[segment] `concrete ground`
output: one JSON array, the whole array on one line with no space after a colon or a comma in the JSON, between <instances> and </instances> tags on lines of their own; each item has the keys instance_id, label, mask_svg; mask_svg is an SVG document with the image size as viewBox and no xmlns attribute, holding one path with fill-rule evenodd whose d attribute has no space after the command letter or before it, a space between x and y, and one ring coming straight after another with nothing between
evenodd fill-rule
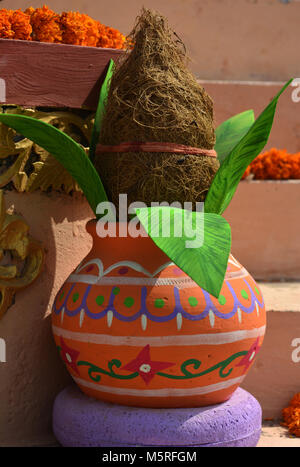
<instances>
[{"instance_id":1,"label":"concrete ground","mask_svg":"<svg viewBox=\"0 0 300 467\"><path fill-rule=\"evenodd\" d=\"M287 428L280 426L280 421L264 421L262 431L261 437L258 443L257 447L300 447L300 437L296 437L290 434L289 433Z\"/></svg>"}]
</instances>

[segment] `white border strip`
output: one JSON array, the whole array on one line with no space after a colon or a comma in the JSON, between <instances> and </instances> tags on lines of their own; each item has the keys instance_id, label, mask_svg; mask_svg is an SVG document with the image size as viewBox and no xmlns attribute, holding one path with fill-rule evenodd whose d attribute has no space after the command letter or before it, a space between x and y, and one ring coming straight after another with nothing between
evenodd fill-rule
<instances>
[{"instance_id":1,"label":"white border strip","mask_svg":"<svg viewBox=\"0 0 300 467\"><path fill-rule=\"evenodd\" d=\"M242 376L217 383L211 385L193 388L178 388L152 389L135 389L106 386L87 381L77 377L73 376L74 381L78 384L98 391L112 394L129 396L148 397L171 397L194 396L206 394L224 389L234 385L239 384L244 380L244 376Z\"/></svg>"},{"instance_id":2,"label":"white border strip","mask_svg":"<svg viewBox=\"0 0 300 467\"><path fill-rule=\"evenodd\" d=\"M131 346L138 347L148 345L155 347L174 346L182 346L186 345L190 346L207 345L220 345L257 337L264 335L266 326L249 330L241 330L230 332L210 334L182 335L177 335L154 337L117 336L102 334L97 334L76 332L63 329L56 326L52 326L53 332L56 336L76 341L104 345L127 346Z\"/></svg>"},{"instance_id":3,"label":"white border strip","mask_svg":"<svg viewBox=\"0 0 300 467\"><path fill-rule=\"evenodd\" d=\"M115 269L120 267L127 266L136 271L140 272L149 277L154 277L160 272L167 267L174 264L173 262L169 261L165 263L160 266L152 273L145 269L143 266L136 262L127 260L128 261L122 261L115 263L110 266L104 271L103 263L100 258L96 258L91 260L84 264L80 264L76 269L75 274L77 274L83 269L90 265L97 265L99 271L98 278L106 275Z\"/></svg>"},{"instance_id":4,"label":"white border strip","mask_svg":"<svg viewBox=\"0 0 300 467\"><path fill-rule=\"evenodd\" d=\"M71 274L67 280L67 282L74 283L78 282L83 283L94 285L132 285L157 286L174 285L180 288L188 288L199 287L193 280L188 277L178 278L171 278L167 277L163 278L127 277L111 276L98 278L100 277L92 275L84 274ZM234 279L240 279L248 276L248 272L243 268L239 271L231 272L226 273L225 280Z\"/></svg>"},{"instance_id":5,"label":"white border strip","mask_svg":"<svg viewBox=\"0 0 300 467\"><path fill-rule=\"evenodd\" d=\"M193 280L188 277L180 278L156 278L134 277L120 277L114 276L104 277L98 278L97 276L87 275L81 275L73 274L68 278L67 282L78 282L96 285L147 285L151 286L170 285L177 285L180 287L199 287Z\"/></svg>"}]
</instances>

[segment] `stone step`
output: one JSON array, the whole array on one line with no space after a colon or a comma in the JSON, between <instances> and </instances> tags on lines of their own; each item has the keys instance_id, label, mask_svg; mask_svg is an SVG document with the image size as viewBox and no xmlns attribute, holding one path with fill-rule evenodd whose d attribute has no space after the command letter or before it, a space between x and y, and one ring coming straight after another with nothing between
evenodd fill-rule
<instances>
[{"instance_id":1,"label":"stone step","mask_svg":"<svg viewBox=\"0 0 300 467\"><path fill-rule=\"evenodd\" d=\"M232 253L250 273L261 280L280 280L284 278L288 280L300 279L300 256L299 239L300 217L295 214L299 211L300 195L300 180L258 180L241 182L230 204L224 213L224 217L230 222L232 233ZM279 91L283 83L268 82L264 76L264 81L200 81L214 101L216 126L236 114L249 109L253 109L256 117ZM280 149L285 149L290 153L299 152L299 116L300 102L296 103L292 96L296 88L291 86L281 96L278 103L271 133L267 144L262 152L274 147Z\"/></svg>"},{"instance_id":2,"label":"stone step","mask_svg":"<svg viewBox=\"0 0 300 467\"><path fill-rule=\"evenodd\" d=\"M299 241L300 217L296 216L300 202L300 180L273 180L265 181L256 180L241 182L229 206L225 211L224 216L231 226L232 238L232 253L245 268L257 279L263 281L279 281L283 279L289 281L300 280L300 252Z\"/></svg>"},{"instance_id":3,"label":"stone step","mask_svg":"<svg viewBox=\"0 0 300 467\"><path fill-rule=\"evenodd\" d=\"M261 404L263 411L263 418L281 419L281 410L288 405L290 400L294 394L300 392L300 282L275 282L273 283L260 283L266 306L267 314L267 325L265 339L253 365L241 386L252 394Z\"/></svg>"}]
</instances>

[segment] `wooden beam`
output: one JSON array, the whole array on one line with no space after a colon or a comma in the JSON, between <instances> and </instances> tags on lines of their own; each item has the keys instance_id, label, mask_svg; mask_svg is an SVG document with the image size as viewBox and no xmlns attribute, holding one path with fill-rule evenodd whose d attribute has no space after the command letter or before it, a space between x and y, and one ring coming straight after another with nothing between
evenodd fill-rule
<instances>
[{"instance_id":1,"label":"wooden beam","mask_svg":"<svg viewBox=\"0 0 300 467\"><path fill-rule=\"evenodd\" d=\"M25 106L36 106L82 108L95 110L97 105L100 87L104 79L110 57L115 60L124 52L122 50L81 46L23 41L18 40L0 39L0 103L13 104Z\"/></svg>"}]
</instances>

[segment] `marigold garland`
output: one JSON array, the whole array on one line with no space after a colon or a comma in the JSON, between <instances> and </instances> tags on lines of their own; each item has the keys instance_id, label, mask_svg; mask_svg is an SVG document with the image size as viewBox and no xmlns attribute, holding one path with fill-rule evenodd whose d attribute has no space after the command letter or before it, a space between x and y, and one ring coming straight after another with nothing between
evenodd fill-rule
<instances>
[{"instance_id":1,"label":"marigold garland","mask_svg":"<svg viewBox=\"0 0 300 467\"><path fill-rule=\"evenodd\" d=\"M46 6L42 6L44 7L35 9L31 7L25 10L25 14L29 16L32 29L32 40L43 42L60 43L62 42L62 34L60 20L60 16Z\"/></svg>"},{"instance_id":2,"label":"marigold garland","mask_svg":"<svg viewBox=\"0 0 300 467\"><path fill-rule=\"evenodd\" d=\"M126 37L117 30L102 24L87 15L77 12L64 12L60 15L54 12L45 5L40 8L29 7L23 12L20 10L10 10L4 9L0 10L0 38L38 41L43 42L62 43L75 45L123 49L126 47Z\"/></svg>"},{"instance_id":3,"label":"marigold garland","mask_svg":"<svg viewBox=\"0 0 300 467\"><path fill-rule=\"evenodd\" d=\"M253 162L249 165L242 178L250 178L263 180L268 179L276 180L289 179L300 179L300 153L289 154L285 149L281 150L273 148L256 157Z\"/></svg>"},{"instance_id":4,"label":"marigold garland","mask_svg":"<svg viewBox=\"0 0 300 467\"><path fill-rule=\"evenodd\" d=\"M98 22L94 20L87 15L76 12L64 12L61 16L61 24L63 32L63 37L62 42L68 44L81 45L88 46L92 46L96 47L99 39L99 35Z\"/></svg>"},{"instance_id":5,"label":"marigold garland","mask_svg":"<svg viewBox=\"0 0 300 467\"><path fill-rule=\"evenodd\" d=\"M294 395L290 402L290 405L282 410L282 413L284 421L281 425L288 427L290 433L298 437L300 437L300 393L298 393Z\"/></svg>"},{"instance_id":6,"label":"marigold garland","mask_svg":"<svg viewBox=\"0 0 300 467\"><path fill-rule=\"evenodd\" d=\"M14 33L14 39L25 40L31 40L32 28L31 24L30 23L30 17L26 14L20 10L16 10L16 11L11 10L10 13L10 17L11 27Z\"/></svg>"},{"instance_id":7,"label":"marigold garland","mask_svg":"<svg viewBox=\"0 0 300 467\"><path fill-rule=\"evenodd\" d=\"M27 40L31 40L32 29L28 15L24 13L20 10L10 10L2 9L0 12L0 37L3 38L14 39Z\"/></svg>"},{"instance_id":8,"label":"marigold garland","mask_svg":"<svg viewBox=\"0 0 300 467\"><path fill-rule=\"evenodd\" d=\"M14 36L14 32L13 32L10 18L10 14L8 10L3 9L1 10L0 11L0 37L3 38L12 39Z\"/></svg>"}]
</instances>

